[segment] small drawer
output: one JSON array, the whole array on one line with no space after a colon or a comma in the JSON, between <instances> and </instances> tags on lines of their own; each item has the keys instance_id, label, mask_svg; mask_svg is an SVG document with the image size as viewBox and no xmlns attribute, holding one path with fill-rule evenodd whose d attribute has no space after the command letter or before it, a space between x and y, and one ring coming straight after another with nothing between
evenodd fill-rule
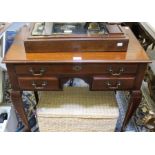
<instances>
[{"instance_id":1,"label":"small drawer","mask_svg":"<svg viewBox=\"0 0 155 155\"><path fill-rule=\"evenodd\" d=\"M102 77L93 77L92 85L91 89L94 90L128 90L133 88L134 86L135 77L120 78L116 78Z\"/></svg>"},{"instance_id":2,"label":"small drawer","mask_svg":"<svg viewBox=\"0 0 155 155\"><path fill-rule=\"evenodd\" d=\"M61 64L35 64L19 65L15 65L15 70L18 75L24 75L36 77L46 76L56 74L78 74L105 74L109 76L113 76L118 77L123 75L136 74L136 73L138 66L137 64L130 64L120 63L116 64L108 63L87 63L71 63L63 64L59 63Z\"/></svg>"},{"instance_id":3,"label":"small drawer","mask_svg":"<svg viewBox=\"0 0 155 155\"><path fill-rule=\"evenodd\" d=\"M33 64L28 64L26 65L15 65L15 70L17 75L24 75L28 76L39 77L51 75L51 66L49 65L43 64L39 65L41 64L37 65Z\"/></svg>"},{"instance_id":4,"label":"small drawer","mask_svg":"<svg viewBox=\"0 0 155 155\"><path fill-rule=\"evenodd\" d=\"M136 64L121 64L117 63L119 64L106 64L105 74L106 72L108 76L117 77L123 76L126 75L136 75L137 69L138 69L138 65Z\"/></svg>"},{"instance_id":5,"label":"small drawer","mask_svg":"<svg viewBox=\"0 0 155 155\"><path fill-rule=\"evenodd\" d=\"M25 90L58 90L60 89L59 85L59 81L58 78L54 77L41 78L33 77L35 78L29 77L19 77L18 80L18 84L19 82L20 89Z\"/></svg>"}]
</instances>

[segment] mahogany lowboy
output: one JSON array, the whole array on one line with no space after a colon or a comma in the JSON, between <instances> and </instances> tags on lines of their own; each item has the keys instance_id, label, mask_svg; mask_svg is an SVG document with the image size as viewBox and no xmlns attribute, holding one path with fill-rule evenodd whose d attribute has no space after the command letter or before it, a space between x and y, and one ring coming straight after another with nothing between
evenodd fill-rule
<instances>
[{"instance_id":1,"label":"mahogany lowboy","mask_svg":"<svg viewBox=\"0 0 155 155\"><path fill-rule=\"evenodd\" d=\"M63 85L68 79L76 77L82 78L84 80L88 83L91 91L110 91L125 90L131 92L131 97L128 105L128 109L121 128L120 131L124 130L129 121L139 104L141 100L141 93L140 89L147 65L150 61L148 57L145 52L128 27L124 27L124 31L129 38L129 43L127 52L110 52L106 51L102 52L60 52L38 53L29 53L25 52L24 43L24 37L29 28L24 26L17 36L12 46L6 55L3 62L5 62L7 66L9 77L11 82L12 90L11 97L12 95L12 101L23 122L25 125L27 131L30 131L30 128L26 113L23 107L23 104L21 96L23 90L31 90L35 92L36 101L38 102L38 98L37 91L53 91L51 90L63 91Z\"/></svg>"}]
</instances>

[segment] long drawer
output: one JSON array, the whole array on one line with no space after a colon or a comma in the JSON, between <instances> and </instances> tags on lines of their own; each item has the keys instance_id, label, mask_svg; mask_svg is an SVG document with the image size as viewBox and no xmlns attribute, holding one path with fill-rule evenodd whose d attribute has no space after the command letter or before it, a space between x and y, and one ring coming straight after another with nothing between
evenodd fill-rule
<instances>
[{"instance_id":1,"label":"long drawer","mask_svg":"<svg viewBox=\"0 0 155 155\"><path fill-rule=\"evenodd\" d=\"M25 90L60 90L59 81L59 79L55 77L37 78L39 77L30 78L32 77L19 77L18 80L19 85L20 89Z\"/></svg>"},{"instance_id":2,"label":"long drawer","mask_svg":"<svg viewBox=\"0 0 155 155\"><path fill-rule=\"evenodd\" d=\"M134 87L135 77L120 78L116 78L102 77L93 77L92 85L91 90L128 90L133 88Z\"/></svg>"},{"instance_id":3,"label":"long drawer","mask_svg":"<svg viewBox=\"0 0 155 155\"><path fill-rule=\"evenodd\" d=\"M105 64L96 64L98 63L82 64L79 63L75 64L71 64L67 63L69 64L36 64L38 65L33 64L25 65L26 64L20 65L15 65L15 68L16 74L20 75L35 76L46 76L56 74L95 74L106 74L109 76L117 76L129 74L135 74L137 70L138 66L137 64L115 64L109 64L111 63Z\"/></svg>"}]
</instances>

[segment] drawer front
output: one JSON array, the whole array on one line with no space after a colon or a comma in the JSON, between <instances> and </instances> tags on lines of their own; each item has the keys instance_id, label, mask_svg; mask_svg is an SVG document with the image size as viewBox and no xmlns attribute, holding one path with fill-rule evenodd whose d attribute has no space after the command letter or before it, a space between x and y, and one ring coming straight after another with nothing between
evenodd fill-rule
<instances>
[{"instance_id":1,"label":"drawer front","mask_svg":"<svg viewBox=\"0 0 155 155\"><path fill-rule=\"evenodd\" d=\"M128 90L133 88L134 87L134 83L135 79L134 77L121 78L117 78L101 77L93 77L92 85L91 89L94 90Z\"/></svg>"},{"instance_id":2,"label":"drawer front","mask_svg":"<svg viewBox=\"0 0 155 155\"><path fill-rule=\"evenodd\" d=\"M120 76L128 74L135 74L137 70L138 66L137 64L101 64L97 63L83 64L78 63L74 64L72 63L70 64L49 64L51 65L44 64L34 65L36 64L28 65L15 65L15 70L18 75L38 76L45 76L55 74L94 74L106 74L109 76Z\"/></svg>"},{"instance_id":3,"label":"drawer front","mask_svg":"<svg viewBox=\"0 0 155 155\"><path fill-rule=\"evenodd\" d=\"M34 77L36 78L26 77L19 77L18 80L19 85L20 89L25 90L58 90L60 89L59 85L59 81L56 77L44 78L40 78Z\"/></svg>"}]
</instances>

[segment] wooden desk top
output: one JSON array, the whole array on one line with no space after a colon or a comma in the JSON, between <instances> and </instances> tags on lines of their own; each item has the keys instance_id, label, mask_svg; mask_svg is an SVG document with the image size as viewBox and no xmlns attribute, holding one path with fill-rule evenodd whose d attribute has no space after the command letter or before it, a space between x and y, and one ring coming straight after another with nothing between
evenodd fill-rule
<instances>
[{"instance_id":1,"label":"wooden desk top","mask_svg":"<svg viewBox=\"0 0 155 155\"><path fill-rule=\"evenodd\" d=\"M5 63L58 63L63 62L61 63L85 62L89 63L87 62L108 63L124 63L122 62L134 63L138 62L139 63L146 63L151 62L148 57L146 53L140 44L131 31L128 27L124 27L125 34L126 33L129 37L129 43L127 52L61 52L41 53L26 53L25 51L24 44L23 40L28 30L28 26L24 26L21 30L16 37L14 42L13 44L7 53L3 61ZM79 57L82 59L80 60L76 60L72 59L75 57Z\"/></svg>"}]
</instances>

